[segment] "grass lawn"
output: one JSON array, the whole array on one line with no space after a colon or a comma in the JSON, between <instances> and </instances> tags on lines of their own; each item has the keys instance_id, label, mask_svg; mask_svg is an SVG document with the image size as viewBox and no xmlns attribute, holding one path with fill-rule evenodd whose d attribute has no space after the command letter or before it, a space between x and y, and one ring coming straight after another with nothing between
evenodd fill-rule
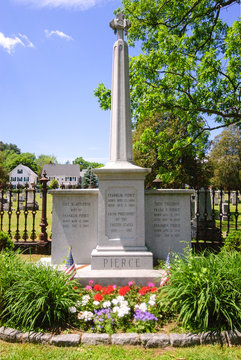
<instances>
[{"instance_id":1,"label":"grass lawn","mask_svg":"<svg viewBox=\"0 0 241 360\"><path fill-rule=\"evenodd\" d=\"M235 347L229 348L225 346L201 346L179 349L168 348L166 349L146 349L139 346L132 347L130 346L92 346L80 346L76 348L58 348L53 346L29 344L13 344L0 341L0 360L23 360L27 359L42 360L63 360L71 360L80 359L84 360L93 359L106 360L104 359L119 360L125 359L132 360L149 360L154 359L171 360L175 359L180 360L236 360L241 359L241 347Z\"/></svg>"},{"instance_id":2,"label":"grass lawn","mask_svg":"<svg viewBox=\"0 0 241 360\"><path fill-rule=\"evenodd\" d=\"M35 223L36 236L38 237L41 229L40 228L41 217L42 205L42 200L39 193L37 193L36 196L36 202L37 200L39 206L39 210L36 212ZM47 231L49 238L51 234L52 218L52 196L48 193L47 200L47 218L48 224ZM17 215L16 217L17 202L13 202L12 207L14 209L13 212L11 219L11 226L12 238L14 238L16 232L17 226ZM33 211L29 210L27 220L27 228L29 239L27 240L31 240L30 238L32 230L33 224L33 217L32 212ZM25 224L25 220L24 211L22 210L20 215L19 224L20 236L22 237L24 232ZM3 221L3 231L7 232L9 227L9 223L8 212L6 211L4 212ZM19 240L22 241L22 239Z\"/></svg>"},{"instance_id":3,"label":"grass lawn","mask_svg":"<svg viewBox=\"0 0 241 360\"><path fill-rule=\"evenodd\" d=\"M20 255L25 261L30 262L36 262L40 260L40 259L44 257L45 258L50 257L52 257L47 255L33 254L22 254Z\"/></svg>"}]
</instances>

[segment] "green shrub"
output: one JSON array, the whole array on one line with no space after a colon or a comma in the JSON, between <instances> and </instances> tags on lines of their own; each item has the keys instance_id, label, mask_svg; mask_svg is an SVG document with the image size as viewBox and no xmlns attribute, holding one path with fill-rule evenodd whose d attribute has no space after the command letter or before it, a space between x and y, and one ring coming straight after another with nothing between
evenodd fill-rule
<instances>
[{"instance_id":1,"label":"green shrub","mask_svg":"<svg viewBox=\"0 0 241 360\"><path fill-rule=\"evenodd\" d=\"M26 263L11 256L4 255L0 261L0 265L4 270L0 276L3 281L3 285L1 291L2 304L1 309L1 313L2 323L13 327L31 330L46 329L57 330L61 327L65 327L72 315L69 309L75 305L78 296L73 287L76 283L73 281L66 283L67 278L64 272L59 272L51 267L47 267L43 265L38 265L31 263ZM15 270L10 261L12 258L17 265Z\"/></svg>"},{"instance_id":2,"label":"green shrub","mask_svg":"<svg viewBox=\"0 0 241 360\"><path fill-rule=\"evenodd\" d=\"M229 233L225 240L223 248L224 249L228 251L234 250L239 251L241 252L241 230L237 230Z\"/></svg>"},{"instance_id":3,"label":"green shrub","mask_svg":"<svg viewBox=\"0 0 241 360\"><path fill-rule=\"evenodd\" d=\"M59 188L59 184L57 179L52 179L49 185L49 188L52 189L58 189Z\"/></svg>"},{"instance_id":4,"label":"green shrub","mask_svg":"<svg viewBox=\"0 0 241 360\"><path fill-rule=\"evenodd\" d=\"M24 266L24 262L20 259L19 252L7 251L2 251L0 254L0 314L2 313L4 300L4 295L8 289L12 286L14 282L19 281L20 274Z\"/></svg>"},{"instance_id":5,"label":"green shrub","mask_svg":"<svg viewBox=\"0 0 241 360\"><path fill-rule=\"evenodd\" d=\"M0 251L3 250L8 250L6 251L13 250L14 248L14 243L13 241L8 234L9 233L3 232L5 231L0 231Z\"/></svg>"},{"instance_id":6,"label":"green shrub","mask_svg":"<svg viewBox=\"0 0 241 360\"><path fill-rule=\"evenodd\" d=\"M187 329L199 331L217 330L241 328L241 253L224 251L216 255L211 253L195 256L190 254L182 258L178 256L171 266L170 285L162 287L169 305L178 315L183 327Z\"/></svg>"}]
</instances>

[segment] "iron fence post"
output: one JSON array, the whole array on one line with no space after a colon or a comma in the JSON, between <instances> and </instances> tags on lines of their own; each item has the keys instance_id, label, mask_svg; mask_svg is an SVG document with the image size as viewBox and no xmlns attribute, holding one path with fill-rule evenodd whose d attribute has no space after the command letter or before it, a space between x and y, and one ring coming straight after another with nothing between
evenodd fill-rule
<instances>
[{"instance_id":1,"label":"iron fence post","mask_svg":"<svg viewBox=\"0 0 241 360\"><path fill-rule=\"evenodd\" d=\"M47 211L47 183L49 180L45 171L44 172L42 178L41 177L40 181L42 184L42 214L40 226L41 228L41 232L39 235L39 239L38 243L44 243L48 241L47 228L48 225L47 220L47 215L46 217Z\"/></svg>"}]
</instances>

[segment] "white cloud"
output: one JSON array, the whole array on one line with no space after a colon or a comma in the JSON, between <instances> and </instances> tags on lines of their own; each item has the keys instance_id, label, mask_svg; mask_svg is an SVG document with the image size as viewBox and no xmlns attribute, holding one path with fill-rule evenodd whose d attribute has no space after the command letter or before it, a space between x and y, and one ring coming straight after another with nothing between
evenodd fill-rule
<instances>
[{"instance_id":1,"label":"white cloud","mask_svg":"<svg viewBox=\"0 0 241 360\"><path fill-rule=\"evenodd\" d=\"M27 36L19 33L18 36L14 35L11 37L9 37L5 36L1 31L0 33L0 46L1 46L10 54L14 53L15 49L17 45L20 45L24 47L34 47L33 43L29 40Z\"/></svg>"},{"instance_id":2,"label":"white cloud","mask_svg":"<svg viewBox=\"0 0 241 360\"><path fill-rule=\"evenodd\" d=\"M70 36L61 31L57 30L51 30L53 31L45 30L44 30L46 37L57 36L64 39L68 40L72 40L74 39Z\"/></svg>"},{"instance_id":3,"label":"white cloud","mask_svg":"<svg viewBox=\"0 0 241 360\"><path fill-rule=\"evenodd\" d=\"M110 0L14 0L17 2L32 5L32 6L41 8L44 7L57 8L61 8L81 10L86 10L96 5L107 1L112 1Z\"/></svg>"}]
</instances>

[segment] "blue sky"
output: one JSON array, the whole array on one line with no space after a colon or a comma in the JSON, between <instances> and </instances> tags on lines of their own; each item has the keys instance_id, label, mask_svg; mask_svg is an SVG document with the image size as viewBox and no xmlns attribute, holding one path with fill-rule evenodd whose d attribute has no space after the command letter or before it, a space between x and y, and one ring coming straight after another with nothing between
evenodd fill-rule
<instances>
[{"instance_id":1,"label":"blue sky","mask_svg":"<svg viewBox=\"0 0 241 360\"><path fill-rule=\"evenodd\" d=\"M99 106L93 92L100 81L111 88L112 62L112 48L116 38L109 25L110 20L114 17L113 12L116 8L121 6L121 0L1 0L0 7L0 140L7 143L16 143L22 152L33 152L37 156L41 154L52 154L56 156L59 162L71 161L80 156L89 161L107 162L109 154L109 136L110 112L100 110ZM222 12L224 16L230 24L240 16L240 8L238 4ZM137 50L130 48L130 55L134 55Z\"/></svg>"}]
</instances>

